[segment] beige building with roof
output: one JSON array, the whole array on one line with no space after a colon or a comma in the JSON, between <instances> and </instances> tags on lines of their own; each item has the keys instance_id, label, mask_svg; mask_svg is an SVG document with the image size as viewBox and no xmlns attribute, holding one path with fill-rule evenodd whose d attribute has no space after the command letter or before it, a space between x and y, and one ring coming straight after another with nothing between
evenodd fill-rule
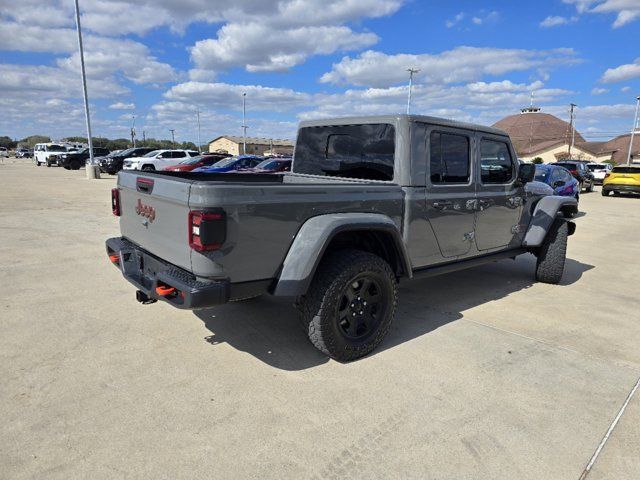
<instances>
[{"instance_id":1,"label":"beige building with roof","mask_svg":"<svg viewBox=\"0 0 640 480\"><path fill-rule=\"evenodd\" d=\"M289 140L246 137L246 154L257 155L266 155L270 154L285 155L293 155L294 143ZM239 136L224 135L212 140L209 144L209 153L219 152L228 153L234 155L239 155L244 153L243 148L243 137Z\"/></svg>"},{"instance_id":2,"label":"beige building with roof","mask_svg":"<svg viewBox=\"0 0 640 480\"><path fill-rule=\"evenodd\" d=\"M588 142L579 132L575 130L574 144L569 155L572 138L572 130L570 124L550 114L542 113L538 107L529 107L521 110L521 114L511 115L497 122L493 126L503 130L509 134L518 155L522 160L529 161L540 157L544 163L551 163L567 159L585 160L599 163L607 161L612 161L618 164L625 163L629 149L630 134L624 135L605 142ZM631 154L636 161L640 161L640 137L636 136Z\"/></svg>"}]
</instances>

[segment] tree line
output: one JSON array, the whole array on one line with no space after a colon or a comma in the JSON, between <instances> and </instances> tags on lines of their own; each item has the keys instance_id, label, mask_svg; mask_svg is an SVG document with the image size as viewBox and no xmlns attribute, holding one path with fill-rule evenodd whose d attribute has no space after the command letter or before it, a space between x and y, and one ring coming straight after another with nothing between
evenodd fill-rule
<instances>
[{"instance_id":1,"label":"tree line","mask_svg":"<svg viewBox=\"0 0 640 480\"><path fill-rule=\"evenodd\" d=\"M4 147L8 149L14 149L18 147L34 149L35 144L51 142L51 137L40 135L32 135L19 140L14 140L7 136L0 136L0 147ZM136 147L147 147L157 149L184 149L197 150L197 146L192 142L176 142L175 144L170 140L160 140L152 138L148 138L143 141L136 141ZM106 148L111 151L116 150L122 150L132 147L131 140L126 138L110 139L103 137L92 137L93 146ZM87 143L87 137L66 137L60 141L76 143Z\"/></svg>"}]
</instances>

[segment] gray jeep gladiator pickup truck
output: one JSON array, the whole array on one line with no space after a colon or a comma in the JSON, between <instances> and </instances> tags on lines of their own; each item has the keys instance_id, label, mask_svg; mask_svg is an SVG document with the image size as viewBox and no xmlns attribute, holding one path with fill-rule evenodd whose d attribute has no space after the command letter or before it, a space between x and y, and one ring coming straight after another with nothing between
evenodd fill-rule
<instances>
[{"instance_id":1,"label":"gray jeep gladiator pickup truck","mask_svg":"<svg viewBox=\"0 0 640 480\"><path fill-rule=\"evenodd\" d=\"M525 184L534 178L535 165L519 163L507 133L496 129L424 116L395 115L301 122L296 143L292 172L283 175L176 172L120 172L112 197L113 213L119 217L121 236L105 241L109 259L137 289L137 299L144 304L162 300L180 309L201 309L266 293L294 299L310 341L323 353L341 361L353 360L372 352L388 332L397 303L399 280L424 275L437 275L527 253L537 256L536 280L556 284L563 276L567 239L576 228L562 213L576 207L575 198L533 195L525 191Z\"/></svg>"}]
</instances>

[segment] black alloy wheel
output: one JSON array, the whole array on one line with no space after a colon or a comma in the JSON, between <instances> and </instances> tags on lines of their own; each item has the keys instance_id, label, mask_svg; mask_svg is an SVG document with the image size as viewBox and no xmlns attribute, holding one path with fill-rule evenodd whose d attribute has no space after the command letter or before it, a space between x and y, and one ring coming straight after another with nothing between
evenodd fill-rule
<instances>
[{"instance_id":1,"label":"black alloy wheel","mask_svg":"<svg viewBox=\"0 0 640 480\"><path fill-rule=\"evenodd\" d=\"M352 341L366 341L377 329L389 306L389 297L383 294L379 276L376 272L364 272L359 274L348 283L343 290L341 299L337 307L336 317L339 329L344 336Z\"/></svg>"}]
</instances>

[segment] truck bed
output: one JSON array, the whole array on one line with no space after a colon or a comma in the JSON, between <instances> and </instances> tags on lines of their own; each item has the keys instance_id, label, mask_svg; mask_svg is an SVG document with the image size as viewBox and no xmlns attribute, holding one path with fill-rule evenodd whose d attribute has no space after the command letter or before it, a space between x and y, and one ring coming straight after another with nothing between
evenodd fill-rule
<instances>
[{"instance_id":1,"label":"truck bed","mask_svg":"<svg viewBox=\"0 0 640 480\"><path fill-rule=\"evenodd\" d=\"M199 279L229 279L232 284L275 278L294 238L305 221L312 217L328 213L366 212L383 214L389 217L400 227L402 222L404 193L401 187L394 184L330 178L315 179L294 174L218 174L179 172L145 172L129 171L120 173L118 179L121 212L120 223L122 236L146 251L190 273ZM201 252L191 249L188 239L190 211L214 211L223 211L226 218L226 240L219 250ZM153 210L153 220L144 216Z\"/></svg>"}]
</instances>

